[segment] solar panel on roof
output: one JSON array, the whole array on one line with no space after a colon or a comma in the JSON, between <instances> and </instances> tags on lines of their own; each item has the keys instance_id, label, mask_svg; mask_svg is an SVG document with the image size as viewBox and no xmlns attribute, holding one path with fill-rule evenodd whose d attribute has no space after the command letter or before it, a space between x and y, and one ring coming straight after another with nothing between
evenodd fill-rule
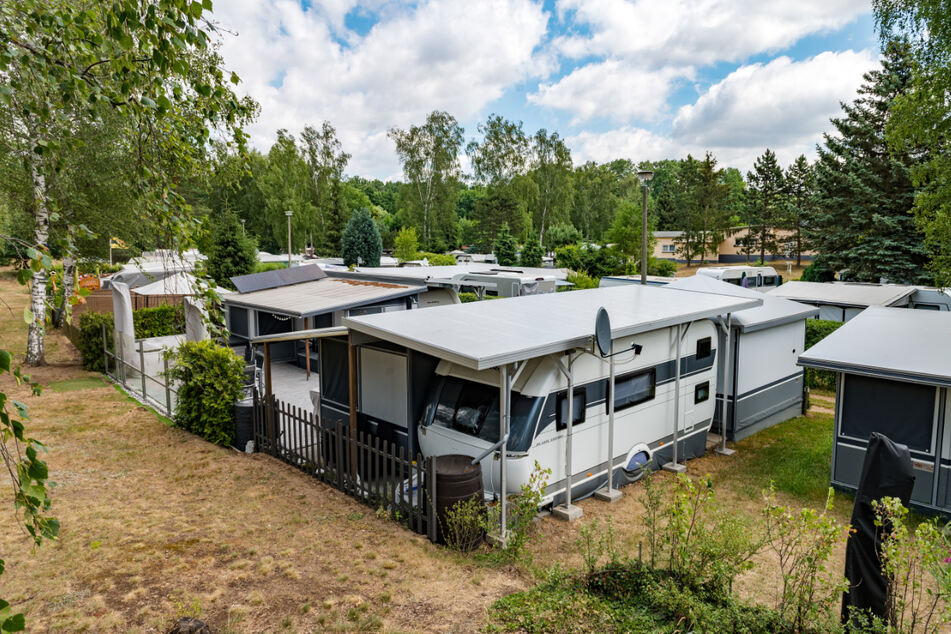
<instances>
[{"instance_id":1,"label":"solar panel on roof","mask_svg":"<svg viewBox=\"0 0 951 634\"><path fill-rule=\"evenodd\" d=\"M280 287L317 280L327 277L326 273L317 265L306 265L285 269L281 269L232 277L231 281L235 286L239 293L245 293Z\"/></svg>"}]
</instances>

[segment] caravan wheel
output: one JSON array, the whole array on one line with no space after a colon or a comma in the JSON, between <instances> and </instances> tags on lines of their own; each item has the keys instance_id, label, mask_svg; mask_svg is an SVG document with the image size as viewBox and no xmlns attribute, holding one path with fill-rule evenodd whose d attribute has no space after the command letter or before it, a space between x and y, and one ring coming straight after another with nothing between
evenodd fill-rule
<instances>
[{"instance_id":1,"label":"caravan wheel","mask_svg":"<svg viewBox=\"0 0 951 634\"><path fill-rule=\"evenodd\" d=\"M640 480L649 469L652 459L652 457L649 449L645 444L635 446L628 454L624 466L617 472L621 481L620 484L631 484Z\"/></svg>"}]
</instances>

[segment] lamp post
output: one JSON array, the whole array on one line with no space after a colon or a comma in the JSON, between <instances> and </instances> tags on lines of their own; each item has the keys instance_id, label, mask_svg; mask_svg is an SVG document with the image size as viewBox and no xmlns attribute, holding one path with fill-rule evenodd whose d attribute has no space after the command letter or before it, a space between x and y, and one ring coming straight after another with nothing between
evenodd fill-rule
<instances>
[{"instance_id":1,"label":"lamp post","mask_svg":"<svg viewBox=\"0 0 951 634\"><path fill-rule=\"evenodd\" d=\"M637 176L642 186L642 227L641 250L640 275L641 285L647 285L647 246L648 242L647 235L647 198L648 192L647 181L651 180L654 171L646 170L638 170Z\"/></svg>"},{"instance_id":2,"label":"lamp post","mask_svg":"<svg viewBox=\"0 0 951 634\"><path fill-rule=\"evenodd\" d=\"M241 222L242 230L243 235L246 235L246 221L245 219L241 219L240 222Z\"/></svg>"},{"instance_id":3,"label":"lamp post","mask_svg":"<svg viewBox=\"0 0 951 634\"><path fill-rule=\"evenodd\" d=\"M291 268L292 264L291 234L291 219L293 215L293 210L286 210L285 213L287 217L287 225L288 263L288 268Z\"/></svg>"}]
</instances>

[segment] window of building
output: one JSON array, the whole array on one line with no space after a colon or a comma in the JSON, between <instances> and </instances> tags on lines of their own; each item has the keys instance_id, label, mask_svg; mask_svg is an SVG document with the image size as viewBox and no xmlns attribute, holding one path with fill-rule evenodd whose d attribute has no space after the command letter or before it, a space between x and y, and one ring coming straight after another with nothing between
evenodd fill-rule
<instances>
[{"instance_id":1,"label":"window of building","mask_svg":"<svg viewBox=\"0 0 951 634\"><path fill-rule=\"evenodd\" d=\"M695 390L695 403L700 403L705 401L709 399L710 391L710 386L709 381L707 381L696 385Z\"/></svg>"},{"instance_id":2,"label":"window of building","mask_svg":"<svg viewBox=\"0 0 951 634\"><path fill-rule=\"evenodd\" d=\"M666 245L662 245L662 252L665 253L674 253L676 250L676 246L671 244L669 245L664 244Z\"/></svg>"}]
</instances>

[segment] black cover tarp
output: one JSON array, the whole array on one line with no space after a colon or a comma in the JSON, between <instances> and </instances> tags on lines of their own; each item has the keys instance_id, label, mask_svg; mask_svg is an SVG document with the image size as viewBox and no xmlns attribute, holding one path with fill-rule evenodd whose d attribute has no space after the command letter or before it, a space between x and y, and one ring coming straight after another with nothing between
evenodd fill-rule
<instances>
[{"instance_id":1,"label":"black cover tarp","mask_svg":"<svg viewBox=\"0 0 951 634\"><path fill-rule=\"evenodd\" d=\"M875 526L875 513L871 503L886 497L898 497L906 507L909 502L915 479L911 457L907 446L895 443L882 434L872 433L869 440L851 518L852 531L847 542L845 573L851 589L843 595L842 616L843 622L848 620L850 609L866 611L883 618L885 613L886 581L882 573L879 552L881 533L879 528Z\"/></svg>"}]
</instances>

